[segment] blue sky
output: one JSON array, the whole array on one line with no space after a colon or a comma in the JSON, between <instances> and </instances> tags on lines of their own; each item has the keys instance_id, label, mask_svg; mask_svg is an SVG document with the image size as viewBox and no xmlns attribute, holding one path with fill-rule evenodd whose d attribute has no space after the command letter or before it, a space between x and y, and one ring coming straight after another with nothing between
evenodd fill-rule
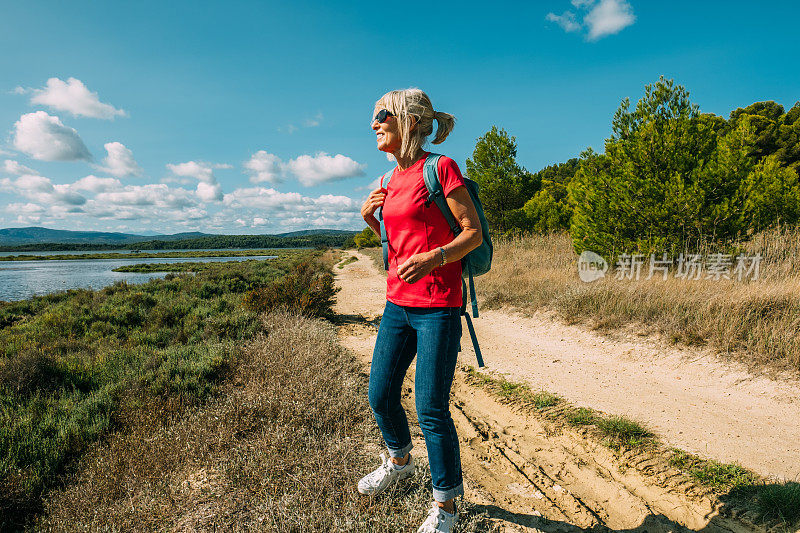
<instances>
[{"instance_id":1,"label":"blue sky","mask_svg":"<svg viewBox=\"0 0 800 533\"><path fill-rule=\"evenodd\" d=\"M318 227L361 229L360 206L373 179L392 166L376 148L369 121L374 101L388 90L415 86L427 91L436 109L454 114L458 124L448 140L435 148L464 166L477 138L495 124L517 137L519 162L532 171L576 156L589 145L600 151L621 98L639 99L645 85L664 75L685 86L702 111L727 116L732 109L772 99L789 108L800 98L798 17L800 5L790 1L763 3L729 1L551 0L535 2L440 2L418 13L404 12L420 4L394 3L382 12L374 3L270 2L0 2L0 228L39 225L55 228L154 233L197 231L216 233L272 233Z\"/></svg>"}]
</instances>

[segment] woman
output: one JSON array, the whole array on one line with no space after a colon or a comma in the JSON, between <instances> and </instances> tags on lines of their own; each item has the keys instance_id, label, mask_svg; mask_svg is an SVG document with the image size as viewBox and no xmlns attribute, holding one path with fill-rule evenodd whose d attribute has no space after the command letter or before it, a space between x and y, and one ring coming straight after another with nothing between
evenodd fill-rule
<instances>
[{"instance_id":1,"label":"woman","mask_svg":"<svg viewBox=\"0 0 800 533\"><path fill-rule=\"evenodd\" d=\"M415 397L417 416L427 447L435 501L419 532L450 532L458 518L453 498L463 494L462 477L458 439L449 409L449 396L455 369L461 331L460 309L462 304L461 258L482 243L480 222L458 167L451 158L440 157L437 169L447 204L463 230L455 238L436 203L429 202L422 171L428 153L422 149L427 137L432 134L434 120L439 124L432 144L441 144L453 129L455 118L447 113L435 112L427 95L419 89L390 91L376 102L372 129L376 132L378 149L392 156L397 164L387 184L372 191L362 206L362 218L380 236L380 226L374 212L381 207L389 244L389 269L387 281L387 300L374 350L370 374L369 401L389 452L389 460L382 454L382 465L359 481L360 493L374 495L414 473L414 464L410 454L412 446L406 415L401 405L401 387L405 374L416 354Z\"/></svg>"}]
</instances>

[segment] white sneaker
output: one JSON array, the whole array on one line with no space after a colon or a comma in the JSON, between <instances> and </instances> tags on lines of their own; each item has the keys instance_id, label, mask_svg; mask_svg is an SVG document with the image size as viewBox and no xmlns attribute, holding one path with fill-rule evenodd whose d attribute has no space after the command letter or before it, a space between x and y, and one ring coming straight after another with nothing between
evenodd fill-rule
<instances>
[{"instance_id":1,"label":"white sneaker","mask_svg":"<svg viewBox=\"0 0 800 533\"><path fill-rule=\"evenodd\" d=\"M451 533L455 525L459 518L458 512L452 515L446 512L434 501L426 519L416 533Z\"/></svg>"},{"instance_id":2,"label":"white sneaker","mask_svg":"<svg viewBox=\"0 0 800 533\"><path fill-rule=\"evenodd\" d=\"M400 480L405 479L413 475L415 468L413 461L413 457L409 455L409 459L406 465L400 469L396 468L391 461L384 454L380 454L382 464L375 470L361 479L358 484L358 490L361 494L372 495L376 495Z\"/></svg>"}]
</instances>

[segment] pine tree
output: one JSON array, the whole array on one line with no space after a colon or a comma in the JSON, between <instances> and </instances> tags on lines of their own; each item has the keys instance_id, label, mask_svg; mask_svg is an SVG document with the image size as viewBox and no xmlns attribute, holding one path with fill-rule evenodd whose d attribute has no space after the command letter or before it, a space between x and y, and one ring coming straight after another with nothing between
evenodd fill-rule
<instances>
[{"instance_id":1,"label":"pine tree","mask_svg":"<svg viewBox=\"0 0 800 533\"><path fill-rule=\"evenodd\" d=\"M467 175L477 182L480 188L480 196L484 211L491 228L501 233L506 233L513 229L515 220L521 218L511 213L522 207L540 188L540 181L516 162L517 147L515 138L502 129L492 126L491 130L477 140L472 159L467 159Z\"/></svg>"},{"instance_id":2,"label":"pine tree","mask_svg":"<svg viewBox=\"0 0 800 533\"><path fill-rule=\"evenodd\" d=\"M701 238L704 228L700 218L707 192L702 181L702 172L713 154L720 125L713 117L700 114L697 106L690 102L688 93L683 87L661 77L657 83L646 86L644 96L631 112L628 98L623 100L613 119L613 135L605 142L605 154L598 154L590 150L582 153L581 166L568 188L571 203L574 207L571 228L571 234L576 251L590 250L611 257L623 252L649 253L659 251L671 251L684 246L687 241Z\"/></svg>"},{"instance_id":3,"label":"pine tree","mask_svg":"<svg viewBox=\"0 0 800 533\"><path fill-rule=\"evenodd\" d=\"M775 154L766 157L756 165L753 170L741 183L739 196L744 199L741 215L741 225L754 233L775 224L797 224L800 219L800 181L796 172L789 168L780 165L779 159Z\"/></svg>"}]
</instances>

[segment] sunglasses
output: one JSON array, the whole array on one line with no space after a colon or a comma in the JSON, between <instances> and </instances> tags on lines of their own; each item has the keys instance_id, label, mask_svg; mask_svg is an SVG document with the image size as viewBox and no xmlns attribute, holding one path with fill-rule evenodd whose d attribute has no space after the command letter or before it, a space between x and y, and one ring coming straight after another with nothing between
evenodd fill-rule
<instances>
[{"instance_id":1,"label":"sunglasses","mask_svg":"<svg viewBox=\"0 0 800 533\"><path fill-rule=\"evenodd\" d=\"M390 117L394 117L395 115L391 112L385 109L381 109L376 115L373 120L373 123L376 119L379 123L385 123L389 116Z\"/></svg>"}]
</instances>

